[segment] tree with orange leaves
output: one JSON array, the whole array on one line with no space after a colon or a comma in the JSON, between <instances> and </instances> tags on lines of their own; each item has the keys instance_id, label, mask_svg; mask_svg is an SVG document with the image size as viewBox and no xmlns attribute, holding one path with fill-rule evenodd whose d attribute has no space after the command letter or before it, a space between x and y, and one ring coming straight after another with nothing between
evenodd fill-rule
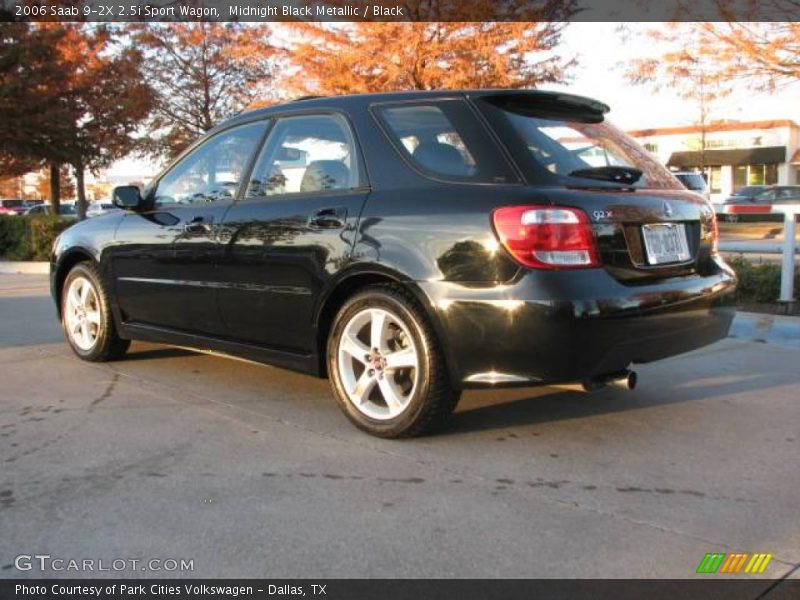
<instances>
[{"instance_id":1,"label":"tree with orange leaves","mask_svg":"<svg viewBox=\"0 0 800 600\"><path fill-rule=\"evenodd\" d=\"M154 93L143 77L143 59L137 48L119 43L120 37L109 26L81 25L63 25L65 33L59 44L61 66L69 75L63 94L72 118L64 126L66 132L65 149L75 177L78 205L78 219L84 218L87 207L84 176L87 169L95 172L135 150L138 144L136 131L153 109Z\"/></svg>"},{"instance_id":2,"label":"tree with orange leaves","mask_svg":"<svg viewBox=\"0 0 800 600\"><path fill-rule=\"evenodd\" d=\"M670 0L676 18L686 22L681 25L675 24L670 25L672 39L691 39L698 54L714 55L716 64L716 74L725 81L742 83L760 91L773 91L782 86L800 81L800 0L766 0L734 2L727 0L712 0L707 3L699 3L694 0Z\"/></svg>"},{"instance_id":3,"label":"tree with orange leaves","mask_svg":"<svg viewBox=\"0 0 800 600\"><path fill-rule=\"evenodd\" d=\"M61 163L67 159L63 151L63 124L69 120L69 109L62 100L62 91L66 85L68 75L59 67L57 46L63 32L54 28L33 27L27 23L0 23L0 175L15 176L48 166L57 174ZM55 175L53 187L49 195L57 212L59 196L58 184L59 178Z\"/></svg>"},{"instance_id":4,"label":"tree with orange leaves","mask_svg":"<svg viewBox=\"0 0 800 600\"><path fill-rule=\"evenodd\" d=\"M62 165L59 169L59 177L60 181L59 186L61 197L68 199L74 198L76 194L76 190L74 180L71 176L67 165ZM36 176L35 184L36 194L37 198L47 198L50 191L50 176L49 172L41 172Z\"/></svg>"},{"instance_id":5,"label":"tree with orange leaves","mask_svg":"<svg viewBox=\"0 0 800 600\"><path fill-rule=\"evenodd\" d=\"M737 81L746 82L759 90L773 91L783 85L800 82L800 23L796 21L790 22L756 23L734 22L696 23L688 27L690 34L698 39L698 51L715 55L717 63L717 72L720 77L732 82ZM795 20L800 18L800 4L796 4Z\"/></svg>"},{"instance_id":6,"label":"tree with orange leaves","mask_svg":"<svg viewBox=\"0 0 800 600\"><path fill-rule=\"evenodd\" d=\"M158 98L150 128L155 132L149 149L152 154L171 157L177 154L192 141L210 129L221 120L232 116L269 96L276 68L275 59L277 51L269 42L270 29L266 25L231 23L197 23L148 24L140 26L134 35L135 42L145 53L148 69L148 80L154 88Z\"/></svg>"},{"instance_id":7,"label":"tree with orange leaves","mask_svg":"<svg viewBox=\"0 0 800 600\"><path fill-rule=\"evenodd\" d=\"M300 23L291 25L298 39L290 47L291 61L298 71L287 78L286 84L294 93L327 95L384 91L496 87L523 88L564 81L569 68L575 64L575 59L561 56L556 50L565 21L542 22L411 22L355 23L343 25Z\"/></svg>"},{"instance_id":8,"label":"tree with orange leaves","mask_svg":"<svg viewBox=\"0 0 800 600\"><path fill-rule=\"evenodd\" d=\"M660 50L656 55L637 58L627 65L626 74L628 80L635 84L651 85L656 91L667 88L673 90L684 100L694 103L697 108L696 122L700 128L699 152L701 169L705 168L705 158L707 126L710 122L714 103L731 92L730 81L720 64L718 52L707 44L695 28L695 24L683 24L671 23L661 27L648 30L645 34Z\"/></svg>"},{"instance_id":9,"label":"tree with orange leaves","mask_svg":"<svg viewBox=\"0 0 800 600\"><path fill-rule=\"evenodd\" d=\"M141 75L141 56L134 48L119 46L108 25L53 23L25 24L3 24L0 33L0 139L0 173L22 172L46 165L50 167L50 199L56 213L60 199L61 165L70 164L76 179L80 218L86 213L84 177L86 169L95 171L130 152L134 147L136 129L151 110L152 96Z\"/></svg>"}]
</instances>

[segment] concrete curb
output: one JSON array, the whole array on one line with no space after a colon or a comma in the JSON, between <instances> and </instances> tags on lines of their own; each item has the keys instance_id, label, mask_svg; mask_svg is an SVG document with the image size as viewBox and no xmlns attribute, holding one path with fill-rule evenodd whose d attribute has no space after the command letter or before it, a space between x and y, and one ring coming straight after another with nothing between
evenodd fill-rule
<instances>
[{"instance_id":1,"label":"concrete curb","mask_svg":"<svg viewBox=\"0 0 800 600\"><path fill-rule=\"evenodd\" d=\"M772 344L793 349L800 349L800 317L784 316L743 312L737 312L730 330L729 337L739 339Z\"/></svg>"},{"instance_id":2,"label":"concrete curb","mask_svg":"<svg viewBox=\"0 0 800 600\"><path fill-rule=\"evenodd\" d=\"M32 261L0 261L0 274L49 274L50 263L45 261L40 262Z\"/></svg>"}]
</instances>

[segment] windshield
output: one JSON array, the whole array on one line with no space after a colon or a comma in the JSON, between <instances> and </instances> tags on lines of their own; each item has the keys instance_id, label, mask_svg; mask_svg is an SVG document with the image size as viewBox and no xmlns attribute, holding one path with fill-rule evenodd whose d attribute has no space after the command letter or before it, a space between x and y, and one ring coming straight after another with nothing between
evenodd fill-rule
<instances>
[{"instance_id":1,"label":"windshield","mask_svg":"<svg viewBox=\"0 0 800 600\"><path fill-rule=\"evenodd\" d=\"M477 103L526 171L540 181L556 184L595 187L606 182L619 185L619 175L627 167L635 173L628 180L626 187L640 188L683 189L682 185L655 158L618 128L603 119L602 113L588 113L566 106L554 110L552 105L540 110L536 95L525 103L506 101L504 96L482 98Z\"/></svg>"},{"instance_id":2,"label":"windshield","mask_svg":"<svg viewBox=\"0 0 800 600\"><path fill-rule=\"evenodd\" d=\"M751 196L762 192L767 188L764 186L747 186L737 191L733 192L733 196Z\"/></svg>"}]
</instances>

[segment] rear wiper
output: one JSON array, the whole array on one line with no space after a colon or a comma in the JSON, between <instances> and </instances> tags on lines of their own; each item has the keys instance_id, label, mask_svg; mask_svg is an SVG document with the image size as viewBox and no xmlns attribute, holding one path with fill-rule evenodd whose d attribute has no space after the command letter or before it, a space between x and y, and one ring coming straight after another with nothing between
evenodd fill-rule
<instances>
[{"instance_id":1,"label":"rear wiper","mask_svg":"<svg viewBox=\"0 0 800 600\"><path fill-rule=\"evenodd\" d=\"M643 174L643 171L630 167L608 166L596 167L576 170L569 172L567 176L593 179L631 185L637 182Z\"/></svg>"}]
</instances>

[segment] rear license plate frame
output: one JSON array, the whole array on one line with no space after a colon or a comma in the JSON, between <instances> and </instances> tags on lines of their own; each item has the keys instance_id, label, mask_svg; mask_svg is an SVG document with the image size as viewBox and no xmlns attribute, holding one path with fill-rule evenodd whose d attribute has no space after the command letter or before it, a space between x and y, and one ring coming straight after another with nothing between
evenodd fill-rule
<instances>
[{"instance_id":1,"label":"rear license plate frame","mask_svg":"<svg viewBox=\"0 0 800 600\"><path fill-rule=\"evenodd\" d=\"M649 266L658 266L672 264L678 264L686 262L691 258L685 224L671 222L663 223L644 224L641 228L644 248Z\"/></svg>"}]
</instances>

